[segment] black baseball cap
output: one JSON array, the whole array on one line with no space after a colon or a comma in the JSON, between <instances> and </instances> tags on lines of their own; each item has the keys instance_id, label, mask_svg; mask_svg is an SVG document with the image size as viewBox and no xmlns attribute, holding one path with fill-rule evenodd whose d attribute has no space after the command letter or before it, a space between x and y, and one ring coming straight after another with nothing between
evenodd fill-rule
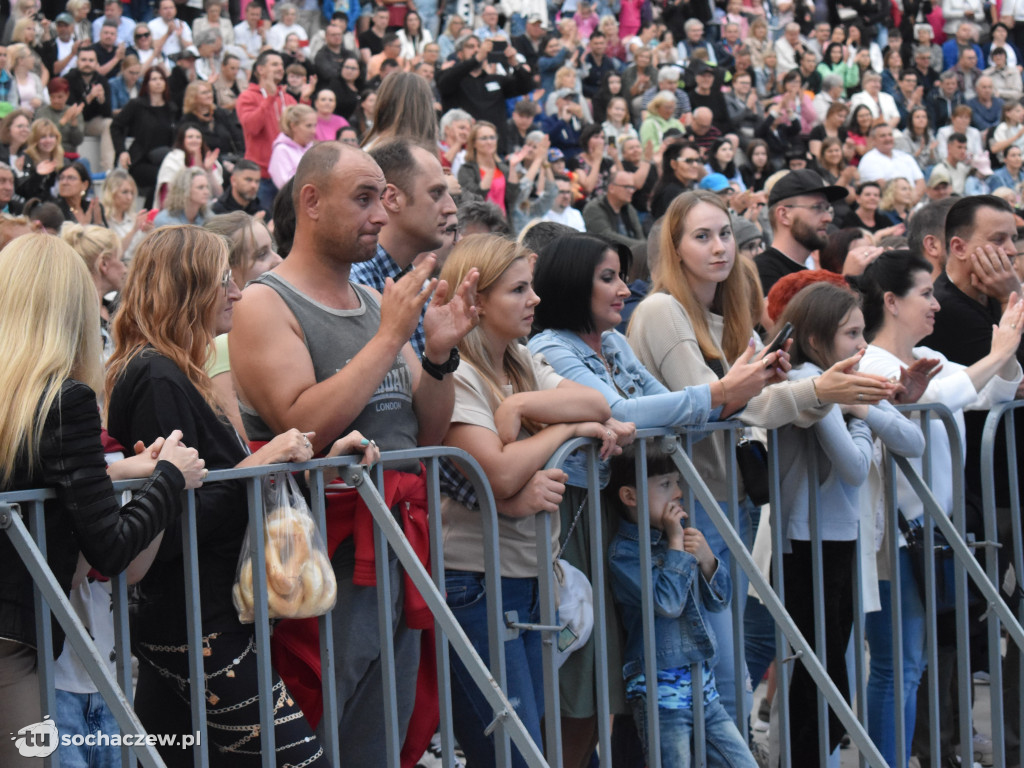
<instances>
[{"instance_id":1,"label":"black baseball cap","mask_svg":"<svg viewBox=\"0 0 1024 768\"><path fill-rule=\"evenodd\" d=\"M775 183L769 195L769 205L774 205L786 199L802 195L823 193L831 204L847 197L849 192L845 187L826 184L819 174L806 168L789 172Z\"/></svg>"}]
</instances>

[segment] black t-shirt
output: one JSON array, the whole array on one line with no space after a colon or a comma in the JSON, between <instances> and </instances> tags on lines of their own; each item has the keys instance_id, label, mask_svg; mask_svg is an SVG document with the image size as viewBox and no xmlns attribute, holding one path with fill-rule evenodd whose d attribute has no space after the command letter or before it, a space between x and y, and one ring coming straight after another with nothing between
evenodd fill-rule
<instances>
[{"instance_id":1,"label":"black t-shirt","mask_svg":"<svg viewBox=\"0 0 1024 768\"><path fill-rule=\"evenodd\" d=\"M981 304L965 294L944 273L934 282L935 295L942 309L936 314L933 332L920 343L944 354L949 360L968 366L986 356L991 348L992 325L998 323L1002 313L998 300L989 298L986 304ZM965 476L968 492L981 495L981 467L980 463L983 432L988 411L965 411L966 435L966 457ZM997 506L1009 507L1009 497L1004 430L1000 429L996 437L994 458ZM1016 435L1018 453L1024 451L1024 412L1016 411ZM1024 364L1024 346L1017 351L1017 359Z\"/></svg>"},{"instance_id":2,"label":"black t-shirt","mask_svg":"<svg viewBox=\"0 0 1024 768\"><path fill-rule=\"evenodd\" d=\"M363 32L358 35L359 47L369 49L371 56L378 54L383 52L383 38L377 35L372 28L368 28Z\"/></svg>"},{"instance_id":3,"label":"black t-shirt","mask_svg":"<svg viewBox=\"0 0 1024 768\"><path fill-rule=\"evenodd\" d=\"M130 446L140 439L147 445L178 428L183 432L183 444L196 448L210 470L232 468L248 455L241 438L225 418L218 416L173 361L148 348L133 360L113 388L109 401L109 433L124 446ZM242 630L230 597L248 518L244 481L208 483L196 491L196 515L203 633ZM139 639L171 644L186 641L184 573L181 526L173 525L167 528L155 561L140 583L142 598L138 611Z\"/></svg>"},{"instance_id":4,"label":"black t-shirt","mask_svg":"<svg viewBox=\"0 0 1024 768\"><path fill-rule=\"evenodd\" d=\"M824 125L820 123L813 127L808 136L809 141L824 141L828 136ZM838 137L841 143L845 143L848 136L848 133L845 127L839 126L837 133Z\"/></svg>"},{"instance_id":5,"label":"black t-shirt","mask_svg":"<svg viewBox=\"0 0 1024 768\"><path fill-rule=\"evenodd\" d=\"M797 263L781 252L773 247L769 247L754 259L762 285L765 297L777 281L787 275L807 269L802 263Z\"/></svg>"}]
</instances>

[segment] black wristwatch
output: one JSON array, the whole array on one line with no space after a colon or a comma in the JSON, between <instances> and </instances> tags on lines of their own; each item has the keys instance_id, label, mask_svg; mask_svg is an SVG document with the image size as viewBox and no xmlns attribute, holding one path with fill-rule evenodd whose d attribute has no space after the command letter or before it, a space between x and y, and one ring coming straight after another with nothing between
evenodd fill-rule
<instances>
[{"instance_id":1,"label":"black wristwatch","mask_svg":"<svg viewBox=\"0 0 1024 768\"><path fill-rule=\"evenodd\" d=\"M423 370L428 374L437 380L442 381L445 375L455 372L459 366L461 359L457 348L452 348L448 360L444 363L440 365L435 364L424 354L421 363Z\"/></svg>"}]
</instances>

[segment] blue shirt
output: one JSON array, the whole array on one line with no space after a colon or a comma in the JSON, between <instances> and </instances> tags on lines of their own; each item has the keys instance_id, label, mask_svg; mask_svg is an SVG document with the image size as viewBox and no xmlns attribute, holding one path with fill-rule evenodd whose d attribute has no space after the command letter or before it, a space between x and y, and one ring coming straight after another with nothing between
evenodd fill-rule
<instances>
[{"instance_id":1,"label":"blue shirt","mask_svg":"<svg viewBox=\"0 0 1024 768\"><path fill-rule=\"evenodd\" d=\"M680 427L703 428L709 420L719 419L720 409L712 411L710 385L692 386L677 392L670 391L653 376L636 357L624 336L616 331L605 332L602 336L602 353L611 367L610 373L598 355L575 332L548 329L533 337L528 344L531 353L543 355L545 361L561 376L600 391L608 401L615 419L635 423L637 428ZM571 486L587 487L585 456L577 454L569 458L565 466ZM601 464L601 487L607 483L607 465Z\"/></svg>"},{"instance_id":2,"label":"blue shirt","mask_svg":"<svg viewBox=\"0 0 1024 768\"><path fill-rule=\"evenodd\" d=\"M719 562L711 579L705 579L694 556L687 552L668 548L667 541L660 530L651 529L651 563L653 587L656 661L658 670L667 670L714 658L717 646L714 630L707 624L705 611L722 612L729 606L732 585L726 569ZM626 680L643 673L643 629L640 582L640 547L638 526L625 520L619 520L619 528L608 548L609 581L613 597L620 610L626 634L626 642L623 654L623 675Z\"/></svg>"},{"instance_id":3,"label":"blue shirt","mask_svg":"<svg viewBox=\"0 0 1024 768\"><path fill-rule=\"evenodd\" d=\"M350 281L371 287L383 294L386 279L389 277L397 281L404 271L385 250L378 242L376 255L368 261L358 263L352 266L350 274ZM423 319L426 309L426 304L421 312L420 319L410 341L417 357L422 358L425 347L425 337L423 329Z\"/></svg>"}]
</instances>

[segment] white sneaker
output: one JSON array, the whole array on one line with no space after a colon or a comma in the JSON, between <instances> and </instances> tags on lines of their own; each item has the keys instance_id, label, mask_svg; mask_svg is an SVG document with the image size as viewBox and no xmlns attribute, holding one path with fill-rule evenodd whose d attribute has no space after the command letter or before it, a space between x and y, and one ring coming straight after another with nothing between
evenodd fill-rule
<instances>
[{"instance_id":1,"label":"white sneaker","mask_svg":"<svg viewBox=\"0 0 1024 768\"><path fill-rule=\"evenodd\" d=\"M770 727L770 705L765 697L762 701L758 709L757 717L753 725L753 731L761 733L768 732Z\"/></svg>"}]
</instances>

